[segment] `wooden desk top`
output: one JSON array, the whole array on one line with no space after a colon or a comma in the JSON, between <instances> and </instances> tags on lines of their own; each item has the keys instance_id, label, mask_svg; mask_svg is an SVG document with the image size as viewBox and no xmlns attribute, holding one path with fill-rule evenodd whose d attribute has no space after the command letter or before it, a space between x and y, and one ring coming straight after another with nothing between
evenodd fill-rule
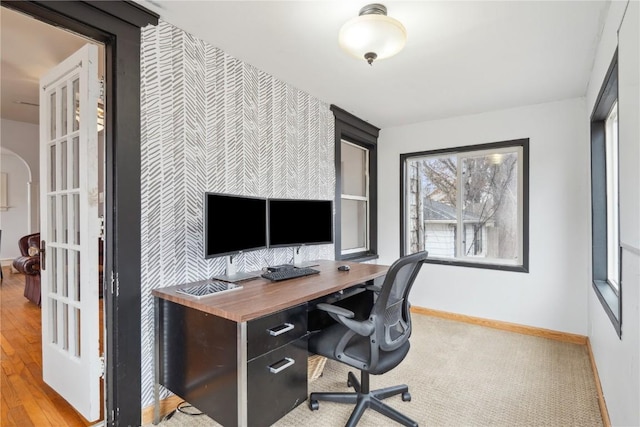
<instances>
[{"instance_id":1,"label":"wooden desk top","mask_svg":"<svg viewBox=\"0 0 640 427\"><path fill-rule=\"evenodd\" d=\"M184 284L152 290L152 295L167 300L224 318L237 322L246 322L288 308L310 301L373 279L385 275L389 267L384 265L364 264L342 261L319 260L313 268L319 270L319 274L276 282L261 278L244 281L239 283L244 288L199 299L186 296L176 292L177 288L185 286ZM351 268L349 272L338 271L337 266L348 264ZM207 280L190 283L188 285L205 284Z\"/></svg>"}]
</instances>

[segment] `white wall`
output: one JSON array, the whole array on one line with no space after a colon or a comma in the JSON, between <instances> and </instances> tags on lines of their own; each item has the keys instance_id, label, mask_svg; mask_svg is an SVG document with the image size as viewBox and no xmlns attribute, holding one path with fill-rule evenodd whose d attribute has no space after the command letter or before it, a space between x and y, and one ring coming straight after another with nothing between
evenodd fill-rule
<instances>
[{"instance_id":1,"label":"white wall","mask_svg":"<svg viewBox=\"0 0 640 427\"><path fill-rule=\"evenodd\" d=\"M615 50L618 45L618 28L620 32L618 59L619 65L619 102L620 164L621 186L620 190L621 242L623 246L622 275L622 339L618 336L591 286L591 268L589 268L589 279L585 286L589 288L588 313L588 333L612 426L640 426L640 236L640 214L638 204L640 197L640 180L638 176L640 161L639 147L640 131L638 101L640 97L639 39L640 3L632 1L626 10L627 2L612 2L588 87L586 119L588 120Z\"/></svg>"},{"instance_id":2,"label":"white wall","mask_svg":"<svg viewBox=\"0 0 640 427\"><path fill-rule=\"evenodd\" d=\"M585 120L586 111L584 98L428 122L382 130L379 139L379 176L378 180L380 263L390 263L399 256L399 154L404 153L525 138L530 138L530 214L529 273L521 273L430 264L424 266L412 291L412 304L444 311L586 335L587 290L590 224L587 219L590 207L588 126Z\"/></svg>"},{"instance_id":3,"label":"white wall","mask_svg":"<svg viewBox=\"0 0 640 427\"><path fill-rule=\"evenodd\" d=\"M0 229L2 229L2 240L0 250L0 260L3 265L10 265L12 260L21 254L18 247L18 240L24 235L29 234L28 213L28 193L29 171L24 161L16 155L3 150L0 159L0 171L7 174L7 200L9 208L5 211L0 212Z\"/></svg>"},{"instance_id":4,"label":"white wall","mask_svg":"<svg viewBox=\"0 0 640 427\"><path fill-rule=\"evenodd\" d=\"M39 133L39 127L33 124L3 119L0 122L0 145L2 149L2 161L1 170L8 173L9 204L13 207L9 210L1 213L0 225L3 231L0 253L0 259L3 265L9 265L12 259L19 255L17 240L24 235L38 230L38 205L39 153L38 149ZM31 200L29 211L28 207L28 196Z\"/></svg>"},{"instance_id":5,"label":"white wall","mask_svg":"<svg viewBox=\"0 0 640 427\"><path fill-rule=\"evenodd\" d=\"M21 158L25 161L29 168L31 173L31 221L29 229L30 232L35 232L39 230L39 194L38 190L39 176L39 126L34 124L4 119L0 119L0 145L3 149L7 149ZM3 227L8 227L8 223L4 222Z\"/></svg>"},{"instance_id":6,"label":"white wall","mask_svg":"<svg viewBox=\"0 0 640 427\"><path fill-rule=\"evenodd\" d=\"M39 153L38 149L39 137L39 126L34 124L4 119L0 119L0 143L2 147L10 150L25 160L31 169L33 182L38 182L39 178Z\"/></svg>"}]
</instances>

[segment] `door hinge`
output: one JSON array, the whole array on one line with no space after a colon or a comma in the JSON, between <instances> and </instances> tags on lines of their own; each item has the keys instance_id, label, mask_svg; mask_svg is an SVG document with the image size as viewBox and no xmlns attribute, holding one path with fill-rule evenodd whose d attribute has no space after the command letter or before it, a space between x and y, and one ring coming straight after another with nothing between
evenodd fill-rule
<instances>
[{"instance_id":1,"label":"door hinge","mask_svg":"<svg viewBox=\"0 0 640 427\"><path fill-rule=\"evenodd\" d=\"M112 295L118 296L119 294L119 282L118 275L116 272L115 275L112 271L111 278L111 291Z\"/></svg>"},{"instance_id":2,"label":"door hinge","mask_svg":"<svg viewBox=\"0 0 640 427\"><path fill-rule=\"evenodd\" d=\"M99 218L99 238L104 241L104 234L105 224L104 217L102 214Z\"/></svg>"},{"instance_id":3,"label":"door hinge","mask_svg":"<svg viewBox=\"0 0 640 427\"><path fill-rule=\"evenodd\" d=\"M104 104L105 88L105 82L104 78L101 78L98 83L99 83L99 97L102 102L102 104Z\"/></svg>"},{"instance_id":4,"label":"door hinge","mask_svg":"<svg viewBox=\"0 0 640 427\"><path fill-rule=\"evenodd\" d=\"M100 369L100 378L104 379L105 377L105 360L104 353L103 355L99 357Z\"/></svg>"}]
</instances>

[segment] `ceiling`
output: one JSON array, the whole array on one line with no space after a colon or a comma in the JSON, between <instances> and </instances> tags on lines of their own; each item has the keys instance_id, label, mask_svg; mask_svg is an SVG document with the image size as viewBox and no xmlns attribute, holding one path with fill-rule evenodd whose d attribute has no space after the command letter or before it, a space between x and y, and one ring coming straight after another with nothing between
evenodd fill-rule
<instances>
[{"instance_id":1,"label":"ceiling","mask_svg":"<svg viewBox=\"0 0 640 427\"><path fill-rule=\"evenodd\" d=\"M389 15L401 21L407 29L408 39L405 49L394 57L374 62L372 66L341 51L336 37L342 24L357 15L365 1L178 1L134 0L139 4L159 14L162 19L246 62L328 103L336 105L381 128L577 97L585 96L596 49L610 1L385 1ZM37 82L41 74L87 41L34 20L25 24L23 16L2 8L2 118L33 122L24 110L32 107L12 103L15 99L37 103ZM61 33L52 37L50 30Z\"/></svg>"},{"instance_id":2,"label":"ceiling","mask_svg":"<svg viewBox=\"0 0 640 427\"><path fill-rule=\"evenodd\" d=\"M338 45L337 35L343 23L355 16L366 1L177 1L135 0L140 4L158 13L162 19L222 49L227 53L303 90L328 103L334 104L381 128L408 124L428 120L584 96L609 3L605 1L385 1L389 15L401 21L408 32L407 46L397 56L376 62L372 66L341 51Z\"/></svg>"},{"instance_id":3,"label":"ceiling","mask_svg":"<svg viewBox=\"0 0 640 427\"><path fill-rule=\"evenodd\" d=\"M0 51L1 55L0 70L1 76L0 87L1 91L0 114L1 118L30 123L37 124L39 119L38 107L39 101L39 94L38 90L40 77L53 67L91 40L70 32L52 26L10 9L4 7L0 9ZM99 70L103 70L103 47L99 44Z\"/></svg>"}]
</instances>

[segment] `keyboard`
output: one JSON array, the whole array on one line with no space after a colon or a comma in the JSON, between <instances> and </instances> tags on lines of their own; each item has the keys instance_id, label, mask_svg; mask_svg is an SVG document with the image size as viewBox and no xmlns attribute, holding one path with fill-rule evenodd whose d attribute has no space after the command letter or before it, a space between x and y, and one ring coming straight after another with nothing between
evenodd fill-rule
<instances>
[{"instance_id":1,"label":"keyboard","mask_svg":"<svg viewBox=\"0 0 640 427\"><path fill-rule=\"evenodd\" d=\"M285 269L277 271L264 273L261 276L272 281L278 281L296 278L299 277L307 276L320 273L319 271L311 268L302 267L304 268L297 268Z\"/></svg>"},{"instance_id":2,"label":"keyboard","mask_svg":"<svg viewBox=\"0 0 640 427\"><path fill-rule=\"evenodd\" d=\"M210 281L201 285L197 285L181 288L176 289L176 292L187 295L197 298L201 298L222 292L233 290L241 289L243 286L232 283L220 281Z\"/></svg>"}]
</instances>

